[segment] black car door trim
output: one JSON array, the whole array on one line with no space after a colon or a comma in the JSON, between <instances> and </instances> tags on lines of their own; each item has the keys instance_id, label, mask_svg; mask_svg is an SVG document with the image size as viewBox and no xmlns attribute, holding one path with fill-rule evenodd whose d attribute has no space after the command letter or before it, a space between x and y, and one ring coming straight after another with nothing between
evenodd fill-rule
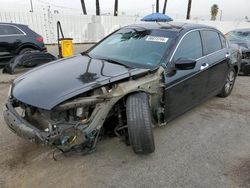
<instances>
[{"instance_id":1,"label":"black car door trim","mask_svg":"<svg viewBox=\"0 0 250 188\"><path fill-rule=\"evenodd\" d=\"M194 76L195 76L200 73L207 70L207 69L216 65L220 63L222 61L216 61L215 63L209 64L209 65L208 67L198 71L192 74L193 73L186 75L186 76L185 78L179 81L178 81L172 85L165 88L168 89L182 82L183 81L184 81L193 77ZM208 56L213 54L219 52L224 49L224 48L222 49L214 52L210 54L209 54L195 60L197 61L203 58L209 58ZM228 58L223 58L223 61L226 59Z\"/></svg>"},{"instance_id":2,"label":"black car door trim","mask_svg":"<svg viewBox=\"0 0 250 188\"><path fill-rule=\"evenodd\" d=\"M191 73L186 75L184 79L178 80L177 82L173 83L173 82L169 84L167 84L165 88L166 90L171 88L182 82L187 80L193 77L202 72L207 70L210 66L209 66L206 68L201 70L199 69L198 71L194 72ZM205 57L206 56L202 57L205 58ZM201 59L200 57L199 59ZM171 86L168 86L169 85Z\"/></svg>"},{"instance_id":3,"label":"black car door trim","mask_svg":"<svg viewBox=\"0 0 250 188\"><path fill-rule=\"evenodd\" d=\"M229 58L224 57L224 58L215 62L210 64L209 67L215 66L216 65L220 63L220 62L225 60Z\"/></svg>"}]
</instances>

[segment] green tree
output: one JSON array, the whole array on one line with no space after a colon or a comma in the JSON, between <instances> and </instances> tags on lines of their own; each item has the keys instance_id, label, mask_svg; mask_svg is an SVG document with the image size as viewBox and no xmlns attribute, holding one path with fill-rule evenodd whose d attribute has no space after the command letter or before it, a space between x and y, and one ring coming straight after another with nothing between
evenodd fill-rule
<instances>
[{"instance_id":1,"label":"green tree","mask_svg":"<svg viewBox=\"0 0 250 188\"><path fill-rule=\"evenodd\" d=\"M82 10L84 15L87 15L86 6L85 5L85 1L83 0L81 0Z\"/></svg>"},{"instance_id":2,"label":"green tree","mask_svg":"<svg viewBox=\"0 0 250 188\"><path fill-rule=\"evenodd\" d=\"M192 0L188 0L188 4L187 11L186 19L190 19L191 8L192 4Z\"/></svg>"},{"instance_id":3,"label":"green tree","mask_svg":"<svg viewBox=\"0 0 250 188\"><path fill-rule=\"evenodd\" d=\"M99 0L96 0L96 15L100 15L100 7Z\"/></svg>"},{"instance_id":4,"label":"green tree","mask_svg":"<svg viewBox=\"0 0 250 188\"><path fill-rule=\"evenodd\" d=\"M167 13L166 12L167 0L164 1L163 14Z\"/></svg>"},{"instance_id":5,"label":"green tree","mask_svg":"<svg viewBox=\"0 0 250 188\"><path fill-rule=\"evenodd\" d=\"M118 16L118 0L115 0L114 11L114 16Z\"/></svg>"},{"instance_id":6,"label":"green tree","mask_svg":"<svg viewBox=\"0 0 250 188\"><path fill-rule=\"evenodd\" d=\"M217 4L213 4L211 7L211 20L215 21L218 13L219 8Z\"/></svg>"}]
</instances>

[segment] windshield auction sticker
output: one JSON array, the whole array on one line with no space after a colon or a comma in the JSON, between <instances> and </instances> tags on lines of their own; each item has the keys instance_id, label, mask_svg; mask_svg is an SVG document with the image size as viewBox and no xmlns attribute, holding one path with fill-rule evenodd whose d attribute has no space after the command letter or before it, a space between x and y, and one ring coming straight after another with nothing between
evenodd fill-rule
<instances>
[{"instance_id":1,"label":"windshield auction sticker","mask_svg":"<svg viewBox=\"0 0 250 188\"><path fill-rule=\"evenodd\" d=\"M146 39L146 41L157 42L166 43L168 40L168 38L155 36L148 36Z\"/></svg>"}]
</instances>

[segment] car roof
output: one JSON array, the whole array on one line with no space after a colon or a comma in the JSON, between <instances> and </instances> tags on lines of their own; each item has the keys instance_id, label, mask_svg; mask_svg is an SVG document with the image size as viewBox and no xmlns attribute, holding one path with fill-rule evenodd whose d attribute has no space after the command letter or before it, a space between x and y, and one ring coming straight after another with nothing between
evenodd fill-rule
<instances>
[{"instance_id":1,"label":"car roof","mask_svg":"<svg viewBox=\"0 0 250 188\"><path fill-rule=\"evenodd\" d=\"M8 25L21 26L26 26L28 25L22 24L14 23L0 22L0 24Z\"/></svg>"},{"instance_id":2,"label":"car roof","mask_svg":"<svg viewBox=\"0 0 250 188\"><path fill-rule=\"evenodd\" d=\"M164 30L180 32L180 31L187 30L185 31L196 29L214 29L218 31L216 28L210 26L199 24L188 23L180 22L142 22L138 24L129 25L124 28L139 27L151 30L157 29Z\"/></svg>"}]
</instances>

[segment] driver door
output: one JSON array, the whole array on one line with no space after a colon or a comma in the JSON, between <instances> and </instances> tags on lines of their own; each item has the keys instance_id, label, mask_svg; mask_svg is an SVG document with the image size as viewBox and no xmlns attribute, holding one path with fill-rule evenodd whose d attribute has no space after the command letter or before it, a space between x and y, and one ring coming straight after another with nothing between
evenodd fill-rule
<instances>
[{"instance_id":1,"label":"driver door","mask_svg":"<svg viewBox=\"0 0 250 188\"><path fill-rule=\"evenodd\" d=\"M208 79L208 66L209 66L207 57L203 56L201 37L199 31L192 31L187 34L182 38L170 61L170 65L167 67L174 67L176 62L181 59L192 59L196 61L195 67L191 69L187 70L182 70L175 68L173 70L169 70L172 68L167 68L165 76L165 119L167 122L191 108L201 102L204 98L206 94L205 89Z\"/></svg>"}]
</instances>

